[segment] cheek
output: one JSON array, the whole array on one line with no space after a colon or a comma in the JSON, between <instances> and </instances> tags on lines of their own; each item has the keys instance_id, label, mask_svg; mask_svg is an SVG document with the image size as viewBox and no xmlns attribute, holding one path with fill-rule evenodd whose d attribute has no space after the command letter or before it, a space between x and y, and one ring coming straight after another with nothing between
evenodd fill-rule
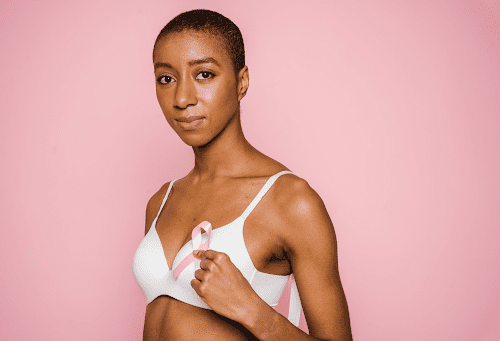
<instances>
[{"instance_id":1,"label":"cheek","mask_svg":"<svg viewBox=\"0 0 500 341\"><path fill-rule=\"evenodd\" d=\"M170 106L169 105L169 100L167 94L165 94L165 92L160 91L159 92L157 88L156 94L158 102L162 112L163 112L165 118L170 126L175 130L173 123L174 123L169 111Z\"/></svg>"},{"instance_id":2,"label":"cheek","mask_svg":"<svg viewBox=\"0 0 500 341\"><path fill-rule=\"evenodd\" d=\"M215 99L216 101L217 87L216 85L212 85L205 87L201 87L198 91L199 96L205 100L206 102L210 101L210 102Z\"/></svg>"},{"instance_id":3,"label":"cheek","mask_svg":"<svg viewBox=\"0 0 500 341\"><path fill-rule=\"evenodd\" d=\"M156 92L156 96L159 104L163 112L165 113L165 109L167 108L166 101L167 103L167 96L165 93L165 92L159 90L157 86Z\"/></svg>"},{"instance_id":4,"label":"cheek","mask_svg":"<svg viewBox=\"0 0 500 341\"><path fill-rule=\"evenodd\" d=\"M232 107L233 102L237 102L237 93L235 89L229 84L225 83L217 83L207 86L198 88L198 95L205 103L209 103L213 105L218 106L222 105L227 108Z\"/></svg>"},{"instance_id":5,"label":"cheek","mask_svg":"<svg viewBox=\"0 0 500 341\"><path fill-rule=\"evenodd\" d=\"M156 96L159 103L161 107L162 105L162 95L160 91L159 92L158 87L156 87Z\"/></svg>"}]
</instances>

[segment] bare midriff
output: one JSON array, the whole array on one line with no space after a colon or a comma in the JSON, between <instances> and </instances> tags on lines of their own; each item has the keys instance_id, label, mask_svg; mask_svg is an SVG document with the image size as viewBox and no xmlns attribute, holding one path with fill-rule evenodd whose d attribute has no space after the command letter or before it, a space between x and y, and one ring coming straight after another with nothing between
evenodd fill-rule
<instances>
[{"instance_id":1,"label":"bare midriff","mask_svg":"<svg viewBox=\"0 0 500 341\"><path fill-rule=\"evenodd\" d=\"M159 296L147 306L144 325L143 341L184 340L217 341L226 340L232 340L236 341L245 340L257 340L251 333L238 322L228 319L210 310L190 305L168 296Z\"/></svg>"}]
</instances>

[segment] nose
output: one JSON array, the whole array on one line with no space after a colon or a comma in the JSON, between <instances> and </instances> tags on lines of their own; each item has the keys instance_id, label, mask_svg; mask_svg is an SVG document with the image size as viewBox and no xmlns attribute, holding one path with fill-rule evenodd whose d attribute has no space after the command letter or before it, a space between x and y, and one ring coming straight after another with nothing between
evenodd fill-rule
<instances>
[{"instance_id":1,"label":"nose","mask_svg":"<svg viewBox=\"0 0 500 341\"><path fill-rule=\"evenodd\" d=\"M187 108L190 105L197 105L197 96L195 87L193 83L188 79L183 79L178 81L175 94L174 105L176 108L183 109Z\"/></svg>"}]
</instances>

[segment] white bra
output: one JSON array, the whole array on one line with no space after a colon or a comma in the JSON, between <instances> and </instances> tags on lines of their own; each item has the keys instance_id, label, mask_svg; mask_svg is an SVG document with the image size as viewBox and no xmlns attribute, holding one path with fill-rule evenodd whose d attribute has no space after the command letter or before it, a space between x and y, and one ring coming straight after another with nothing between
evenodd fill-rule
<instances>
[{"instance_id":1,"label":"white bra","mask_svg":"<svg viewBox=\"0 0 500 341\"><path fill-rule=\"evenodd\" d=\"M175 257L173 263L174 272L168 266L160 239L156 230L156 222L164 206L175 180L171 181L158 213L150 229L136 250L133 261L133 272L137 282L141 288L148 304L160 295L167 295L186 303L206 309L211 309L197 294L191 286L190 282L194 278L195 262L190 261L190 256L193 260L192 251L199 248L201 243L207 248L226 253L232 262L241 272L261 299L272 307L276 306L290 277L292 281L291 285L290 304L288 318L294 325L298 326L301 307L298 291L293 275L286 276L264 273L256 269L247 250L243 236L243 228L245 220L254 208L274 183L278 177L284 174L294 174L289 171L282 171L270 177L266 183L243 213L243 214L230 223L202 234L198 225L197 230L200 234L193 233L193 240L183 245Z\"/></svg>"}]
</instances>

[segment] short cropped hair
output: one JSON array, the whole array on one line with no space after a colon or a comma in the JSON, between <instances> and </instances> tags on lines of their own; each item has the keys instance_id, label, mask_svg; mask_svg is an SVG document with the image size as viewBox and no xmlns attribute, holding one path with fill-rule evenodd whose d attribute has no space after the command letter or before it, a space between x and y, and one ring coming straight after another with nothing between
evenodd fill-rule
<instances>
[{"instance_id":1,"label":"short cropped hair","mask_svg":"<svg viewBox=\"0 0 500 341\"><path fill-rule=\"evenodd\" d=\"M197 9L181 13L170 21L160 32L154 44L153 54L160 39L166 36L170 33L176 33L188 30L200 31L221 37L226 46L226 50L233 64L235 75L238 75L239 71L245 66L245 55L243 38L239 29L231 20L216 12L203 9Z\"/></svg>"}]
</instances>

